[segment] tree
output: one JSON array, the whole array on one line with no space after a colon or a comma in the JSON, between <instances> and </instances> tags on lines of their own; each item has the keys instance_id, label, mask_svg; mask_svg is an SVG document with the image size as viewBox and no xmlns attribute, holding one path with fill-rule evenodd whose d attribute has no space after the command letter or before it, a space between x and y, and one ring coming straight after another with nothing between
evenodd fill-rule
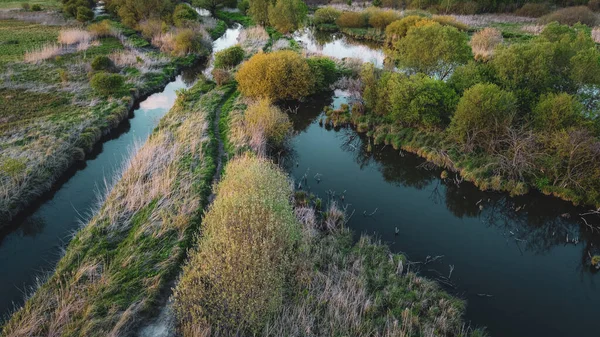
<instances>
[{"instance_id":1,"label":"tree","mask_svg":"<svg viewBox=\"0 0 600 337\"><path fill-rule=\"evenodd\" d=\"M464 33L453 27L449 26L443 26L437 23L431 23L421 26L416 26L409 29L406 36L398 41L394 55L398 64L408 69L414 73L419 72L425 73L443 80L458 66L467 62L472 57L470 48L468 44L468 36Z\"/></svg>"},{"instance_id":2,"label":"tree","mask_svg":"<svg viewBox=\"0 0 600 337\"><path fill-rule=\"evenodd\" d=\"M162 19L171 23L172 16L175 6L173 0L105 0L107 10L118 15L126 26L137 28L139 22L149 19Z\"/></svg>"},{"instance_id":3,"label":"tree","mask_svg":"<svg viewBox=\"0 0 600 337\"><path fill-rule=\"evenodd\" d=\"M94 13L90 8L83 6L81 6L77 8L77 12L76 19L80 22L86 22L91 21L94 17Z\"/></svg>"},{"instance_id":4,"label":"tree","mask_svg":"<svg viewBox=\"0 0 600 337\"><path fill-rule=\"evenodd\" d=\"M582 116L583 106L575 97L566 93L561 93L557 94L551 93L542 96L539 102L532 111L532 123L535 129L542 131L554 132L560 130L576 125Z\"/></svg>"},{"instance_id":5,"label":"tree","mask_svg":"<svg viewBox=\"0 0 600 337\"><path fill-rule=\"evenodd\" d=\"M462 144L467 151L471 151L477 148L481 148L491 153L498 141L504 136L511 125L516 114L516 97L511 93L503 90L495 84L477 84L466 90L460 100L448 130L450 137Z\"/></svg>"},{"instance_id":6,"label":"tree","mask_svg":"<svg viewBox=\"0 0 600 337\"><path fill-rule=\"evenodd\" d=\"M226 0L193 0L193 2L194 6L208 10L213 16L216 12L216 11L219 7L223 6Z\"/></svg>"},{"instance_id":7,"label":"tree","mask_svg":"<svg viewBox=\"0 0 600 337\"><path fill-rule=\"evenodd\" d=\"M269 23L281 33L286 34L296 30L301 26L307 15L307 8L305 4L302 0L278 0L274 6L272 3L269 7Z\"/></svg>"},{"instance_id":8,"label":"tree","mask_svg":"<svg viewBox=\"0 0 600 337\"><path fill-rule=\"evenodd\" d=\"M196 22L199 16L197 12L188 5L184 4L180 4L175 7L173 14L173 21L176 27L183 27L187 26L191 22Z\"/></svg>"},{"instance_id":9,"label":"tree","mask_svg":"<svg viewBox=\"0 0 600 337\"><path fill-rule=\"evenodd\" d=\"M310 94L314 83L310 68L306 60L296 52L286 50L269 53L258 53L241 65L236 77L240 90L245 96L257 98L268 98L272 100L295 99L301 98Z\"/></svg>"},{"instance_id":10,"label":"tree","mask_svg":"<svg viewBox=\"0 0 600 337\"><path fill-rule=\"evenodd\" d=\"M269 26L269 7L273 2L270 0L249 0L249 7L248 12L252 18L255 23L262 26Z\"/></svg>"}]
</instances>

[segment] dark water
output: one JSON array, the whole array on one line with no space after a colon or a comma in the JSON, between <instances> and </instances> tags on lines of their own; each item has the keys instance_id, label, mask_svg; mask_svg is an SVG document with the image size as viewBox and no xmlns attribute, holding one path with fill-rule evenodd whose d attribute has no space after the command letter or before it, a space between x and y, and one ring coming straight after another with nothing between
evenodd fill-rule
<instances>
[{"instance_id":1,"label":"dark water","mask_svg":"<svg viewBox=\"0 0 600 337\"><path fill-rule=\"evenodd\" d=\"M367 140L350 129L328 130L319 126L318 119L324 106L334 102L330 97L306 101L292 118L298 135L293 138L291 156L283 158L297 182L307 177L302 185L325 200L335 193L338 203L342 194L349 214L353 213L348 225L358 233L374 234L383 241L389 243L394 251L406 253L411 260L424 262L437 256L442 256L433 262L417 265L421 274L444 282L448 291L467 300L468 306L466 319L474 326L486 326L490 335L505 337L596 336L600 335L600 277L589 265L589 254L599 254L600 236L582 223L579 214L586 211L559 200L534 193L523 197L511 198L502 193L482 192L469 183L456 184L452 179L440 180L441 170L424 167L423 160L414 155L393 150L390 146L374 145L371 153L367 152ZM586 216L588 222L600 223L600 218ZM337 97L334 104L339 104L343 98ZM454 269L448 280L452 265Z\"/></svg>"},{"instance_id":2,"label":"dark water","mask_svg":"<svg viewBox=\"0 0 600 337\"><path fill-rule=\"evenodd\" d=\"M134 143L144 143L161 118L168 112L175 102L177 90L191 87L200 73L206 68L202 64L185 71L172 82L168 84L162 92L152 95L143 101L128 120L124 121L118 128L109 134L86 160L73 168L63 176L55 188L27 210L9 226L0 232L0 321L11 312L15 305L20 306L23 302L24 294L29 293L39 277L51 271L60 257L61 252L72 236L90 216L90 212L98 203L99 192L105 190L106 182L116 178L123 164L131 154ZM214 41L215 50L219 50L235 43L230 38L239 28L227 30L223 38Z\"/></svg>"}]
</instances>

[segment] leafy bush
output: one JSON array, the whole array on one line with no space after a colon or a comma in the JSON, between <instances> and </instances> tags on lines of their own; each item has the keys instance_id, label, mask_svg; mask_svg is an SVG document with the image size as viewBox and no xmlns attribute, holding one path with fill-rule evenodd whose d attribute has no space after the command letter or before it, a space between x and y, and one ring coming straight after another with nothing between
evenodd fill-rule
<instances>
[{"instance_id":1,"label":"leafy bush","mask_svg":"<svg viewBox=\"0 0 600 337\"><path fill-rule=\"evenodd\" d=\"M495 84L477 84L466 90L460 100L448 131L450 136L463 145L466 150L470 151L478 147L491 151L497 143L498 140L506 133L516 114L516 97L511 93L503 90Z\"/></svg>"},{"instance_id":2,"label":"leafy bush","mask_svg":"<svg viewBox=\"0 0 600 337\"><path fill-rule=\"evenodd\" d=\"M367 27L368 23L368 18L364 13L356 12L343 12L336 21L336 23L339 27L346 28L362 28Z\"/></svg>"},{"instance_id":3,"label":"leafy bush","mask_svg":"<svg viewBox=\"0 0 600 337\"><path fill-rule=\"evenodd\" d=\"M318 57L312 57L307 59L308 64L311 70L313 77L314 84L313 87L313 93L314 93L326 90L333 84L337 81L339 77L339 73L335 62L329 58L325 57Z\"/></svg>"},{"instance_id":4,"label":"leafy bush","mask_svg":"<svg viewBox=\"0 0 600 337\"><path fill-rule=\"evenodd\" d=\"M476 60L488 60L491 58L496 47L503 42L502 34L498 29L494 28L487 27L482 30L475 33L472 37L470 43L472 50L472 52Z\"/></svg>"},{"instance_id":5,"label":"leafy bush","mask_svg":"<svg viewBox=\"0 0 600 337\"><path fill-rule=\"evenodd\" d=\"M264 137L267 142L275 146L281 146L289 134L292 126L287 114L283 113L279 108L271 104L269 100L263 98L254 103L249 105L244 116L244 121L249 138L257 137L258 138Z\"/></svg>"},{"instance_id":6,"label":"leafy bush","mask_svg":"<svg viewBox=\"0 0 600 337\"><path fill-rule=\"evenodd\" d=\"M224 177L216 189L217 197L203 220L203 235L183 271L183 275L174 292L174 308L184 337L199 336L202 331L210 331L216 335L257 334L282 305L286 279L291 275L295 244L300 239L300 227L289 202L292 196L291 186L286 175L274 164L267 160L244 156L230 162L226 167Z\"/></svg>"},{"instance_id":7,"label":"leafy bush","mask_svg":"<svg viewBox=\"0 0 600 337\"><path fill-rule=\"evenodd\" d=\"M468 44L468 36L464 33L453 27L449 26L443 26L437 23L431 23L409 29L407 35L399 41L392 54L394 58L400 66L405 67L414 72L420 72L443 79L453 71L458 65L466 63L472 56L470 48Z\"/></svg>"},{"instance_id":8,"label":"leafy bush","mask_svg":"<svg viewBox=\"0 0 600 337\"><path fill-rule=\"evenodd\" d=\"M396 11L392 10L377 10L371 12L369 16L369 25L376 29L385 30L388 25L393 22L399 19L400 15Z\"/></svg>"},{"instance_id":9,"label":"leafy bush","mask_svg":"<svg viewBox=\"0 0 600 337\"><path fill-rule=\"evenodd\" d=\"M241 14L246 15L250 6L248 0L240 0L237 5L237 7Z\"/></svg>"},{"instance_id":10,"label":"leafy bush","mask_svg":"<svg viewBox=\"0 0 600 337\"><path fill-rule=\"evenodd\" d=\"M31 8L29 3L23 3L22 2L21 7L24 11L29 11Z\"/></svg>"},{"instance_id":11,"label":"leafy bush","mask_svg":"<svg viewBox=\"0 0 600 337\"><path fill-rule=\"evenodd\" d=\"M489 63L471 61L468 63L456 68L448 80L448 84L460 95L467 89L478 83L493 83L495 80L495 75L493 66Z\"/></svg>"},{"instance_id":12,"label":"leafy bush","mask_svg":"<svg viewBox=\"0 0 600 337\"><path fill-rule=\"evenodd\" d=\"M63 11L68 15L76 18L80 7L84 7L90 9L94 6L93 0L63 0ZM41 7L36 4L31 7L33 11L37 10L41 10Z\"/></svg>"},{"instance_id":13,"label":"leafy bush","mask_svg":"<svg viewBox=\"0 0 600 337\"><path fill-rule=\"evenodd\" d=\"M81 22L86 22L91 21L94 17L94 12L89 8L87 7L81 6L77 8L77 12L76 19Z\"/></svg>"},{"instance_id":14,"label":"leafy bush","mask_svg":"<svg viewBox=\"0 0 600 337\"><path fill-rule=\"evenodd\" d=\"M544 3L525 3L522 7L515 11L515 14L519 16L538 18L543 16L549 13L550 11L548 4Z\"/></svg>"},{"instance_id":15,"label":"leafy bush","mask_svg":"<svg viewBox=\"0 0 600 337\"><path fill-rule=\"evenodd\" d=\"M104 72L100 72L93 75L90 82L92 88L99 93L106 96L118 93L122 91L125 82L124 77L118 74L111 74Z\"/></svg>"},{"instance_id":16,"label":"leafy bush","mask_svg":"<svg viewBox=\"0 0 600 337\"><path fill-rule=\"evenodd\" d=\"M93 35L96 37L104 37L111 36L113 32L110 21L108 20L104 20L102 21L97 23L93 23L88 26L88 31Z\"/></svg>"},{"instance_id":17,"label":"leafy bush","mask_svg":"<svg viewBox=\"0 0 600 337\"><path fill-rule=\"evenodd\" d=\"M313 81L309 66L305 59L298 54L292 51L285 50L269 53L260 53L255 55L242 65L236 75L236 79L239 85L239 89L245 96L259 98L268 98L273 100L292 99L298 99L310 94Z\"/></svg>"},{"instance_id":18,"label":"leafy bush","mask_svg":"<svg viewBox=\"0 0 600 337\"><path fill-rule=\"evenodd\" d=\"M556 21L561 24L572 25L579 23L592 27L597 24L598 20L596 16L588 7L584 6L578 6L574 7L569 7L561 9L540 18L540 23L548 23Z\"/></svg>"},{"instance_id":19,"label":"leafy bush","mask_svg":"<svg viewBox=\"0 0 600 337\"><path fill-rule=\"evenodd\" d=\"M115 70L115 65L111 59L109 57L101 55L102 56L96 56L92 62L91 61L91 66L94 71L104 71L111 72Z\"/></svg>"},{"instance_id":20,"label":"leafy bush","mask_svg":"<svg viewBox=\"0 0 600 337\"><path fill-rule=\"evenodd\" d=\"M332 7L324 7L317 9L314 14L314 23L317 24L334 24L339 17L342 13L342 12Z\"/></svg>"},{"instance_id":21,"label":"leafy bush","mask_svg":"<svg viewBox=\"0 0 600 337\"><path fill-rule=\"evenodd\" d=\"M196 22L199 16L197 12L188 5L184 4L180 4L175 7L172 18L174 23L176 27L183 27L188 26L192 22Z\"/></svg>"},{"instance_id":22,"label":"leafy bush","mask_svg":"<svg viewBox=\"0 0 600 337\"><path fill-rule=\"evenodd\" d=\"M411 16L407 16L399 20L395 21L391 23L387 26L385 31L386 39L385 44L386 48L394 48L395 43L401 39L405 37L409 29L415 26L416 23L422 21L423 17L412 15Z\"/></svg>"},{"instance_id":23,"label":"leafy bush","mask_svg":"<svg viewBox=\"0 0 600 337\"><path fill-rule=\"evenodd\" d=\"M232 77L231 73L227 70L218 68L214 68L211 73L215 82L220 86L228 83L232 81Z\"/></svg>"},{"instance_id":24,"label":"leafy bush","mask_svg":"<svg viewBox=\"0 0 600 337\"><path fill-rule=\"evenodd\" d=\"M245 53L243 49L238 45L230 47L216 53L215 54L214 68L227 68L234 67L243 61Z\"/></svg>"},{"instance_id":25,"label":"leafy bush","mask_svg":"<svg viewBox=\"0 0 600 337\"><path fill-rule=\"evenodd\" d=\"M533 110L532 119L532 124L536 130L553 132L573 126L581 119L583 108L580 102L573 96L566 93L552 94L553 93L541 96L540 101Z\"/></svg>"},{"instance_id":26,"label":"leafy bush","mask_svg":"<svg viewBox=\"0 0 600 337\"><path fill-rule=\"evenodd\" d=\"M301 26L305 19L308 11L306 4L301 0L277 0L277 2L269 7L269 23L281 33L285 34L296 30Z\"/></svg>"},{"instance_id":27,"label":"leafy bush","mask_svg":"<svg viewBox=\"0 0 600 337\"><path fill-rule=\"evenodd\" d=\"M41 5L37 4L35 4L31 6L31 10L35 12L36 11L42 11L42 9Z\"/></svg>"}]
</instances>

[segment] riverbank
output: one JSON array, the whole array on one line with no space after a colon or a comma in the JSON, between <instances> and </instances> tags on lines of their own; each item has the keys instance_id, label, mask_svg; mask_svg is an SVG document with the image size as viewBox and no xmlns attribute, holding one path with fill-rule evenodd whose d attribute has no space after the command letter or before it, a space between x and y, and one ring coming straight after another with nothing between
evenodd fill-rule
<instances>
[{"instance_id":1,"label":"riverbank","mask_svg":"<svg viewBox=\"0 0 600 337\"><path fill-rule=\"evenodd\" d=\"M13 21L2 21L2 43L22 40L29 43L21 43L14 53L5 54L0 65L3 72L0 94L7 101L0 109L3 120L0 157L2 187L0 193L0 228L39 197L51 189L59 178L77 161L83 161L100 139L112 131L131 114L136 104L150 95L163 89L182 68L190 66L203 56L198 55L181 58L173 58L151 50L134 47L140 42L137 33L128 31L126 36L116 26L106 27L110 32L96 39L92 33L70 28L41 26ZM90 62L102 57L109 58L124 80L126 88L108 95L99 94L90 84ZM31 50L45 48L55 40L65 41L67 34L79 35L83 40L72 40L71 45L51 58L28 63L22 61L23 56L32 55Z\"/></svg>"},{"instance_id":2,"label":"riverbank","mask_svg":"<svg viewBox=\"0 0 600 337\"><path fill-rule=\"evenodd\" d=\"M179 266L198 229L202 212L207 203L213 177L216 173L218 148L213 128L214 110L220 103L224 92L205 82L199 82L193 88L181 92L174 107L162 120L146 144L140 148L124 169L122 178L107 196L104 204L90 221L72 240L53 274L4 326L3 336L21 336L44 335L55 331L65 335L105 336L109 334L124 335L134 331L143 318L153 314L168 292L168 286L177 274Z\"/></svg>"}]
</instances>

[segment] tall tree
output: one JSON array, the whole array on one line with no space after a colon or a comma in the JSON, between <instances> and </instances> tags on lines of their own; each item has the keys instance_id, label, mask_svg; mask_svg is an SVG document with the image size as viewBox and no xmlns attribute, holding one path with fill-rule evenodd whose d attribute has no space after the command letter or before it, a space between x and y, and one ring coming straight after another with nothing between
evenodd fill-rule
<instances>
[{"instance_id":1,"label":"tall tree","mask_svg":"<svg viewBox=\"0 0 600 337\"><path fill-rule=\"evenodd\" d=\"M269 23L280 32L286 34L291 32L299 28L305 19L307 12L307 8L305 4L302 0L277 0L276 4L271 4L269 7Z\"/></svg>"},{"instance_id":2,"label":"tall tree","mask_svg":"<svg viewBox=\"0 0 600 337\"><path fill-rule=\"evenodd\" d=\"M252 18L258 25L265 26L269 26L269 7L273 2L270 0L249 0L249 8L248 12Z\"/></svg>"}]
</instances>

